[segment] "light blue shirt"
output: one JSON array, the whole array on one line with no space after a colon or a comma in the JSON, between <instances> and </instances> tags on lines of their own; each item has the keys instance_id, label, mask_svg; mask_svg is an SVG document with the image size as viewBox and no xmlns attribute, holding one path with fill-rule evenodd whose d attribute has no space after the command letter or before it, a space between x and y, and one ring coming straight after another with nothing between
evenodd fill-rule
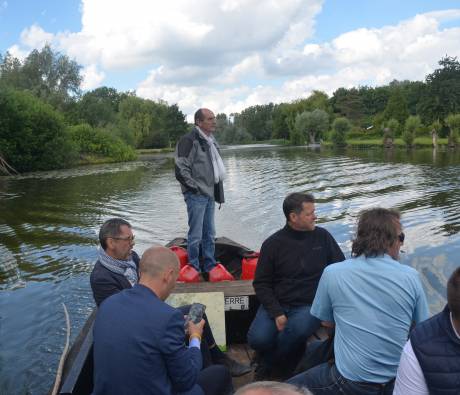
<instances>
[{"instance_id":1,"label":"light blue shirt","mask_svg":"<svg viewBox=\"0 0 460 395\"><path fill-rule=\"evenodd\" d=\"M408 338L408 333L412 322L418 323L428 318L429 312L425 294L417 271L394 260L387 255L374 258L357 257L328 266L323 272L310 313L322 320L336 322L334 346L336 366L341 375L350 380L364 382L383 383L395 378L403 347Z\"/></svg>"}]
</instances>

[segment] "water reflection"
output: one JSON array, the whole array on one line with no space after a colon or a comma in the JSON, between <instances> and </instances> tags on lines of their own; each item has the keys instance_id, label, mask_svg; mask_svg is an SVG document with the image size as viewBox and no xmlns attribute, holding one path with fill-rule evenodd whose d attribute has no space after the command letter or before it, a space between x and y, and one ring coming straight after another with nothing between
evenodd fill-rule
<instances>
[{"instance_id":1,"label":"water reflection","mask_svg":"<svg viewBox=\"0 0 460 395\"><path fill-rule=\"evenodd\" d=\"M182 195L173 174L173 163L171 157L125 164L95 166L0 179L0 393L44 393L51 384L64 341L64 320L60 303L65 302L70 312L74 337L94 305L87 280L96 256L97 232L103 220L115 216L124 217L132 223L136 234L136 250L141 253L153 243L164 243L177 236L185 236L187 219ZM280 204L288 192L307 191L314 193L318 200L317 207L319 222L333 234L345 252L349 255L356 217L361 209L378 205L398 208L403 213L403 224L407 235L402 262L419 270L433 314L444 306L446 280L455 267L459 265L460 241L459 179L460 152L444 150L328 150L324 151L301 148L265 147L238 149L233 147L222 154L228 173L226 184L226 203L216 213L217 232L257 250L265 238L284 223Z\"/></svg>"}]
</instances>

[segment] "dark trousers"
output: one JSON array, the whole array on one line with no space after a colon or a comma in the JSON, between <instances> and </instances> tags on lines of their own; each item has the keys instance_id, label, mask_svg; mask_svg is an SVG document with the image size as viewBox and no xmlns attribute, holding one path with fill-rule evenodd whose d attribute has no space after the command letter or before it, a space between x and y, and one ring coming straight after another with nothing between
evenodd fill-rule
<instances>
[{"instance_id":1,"label":"dark trousers","mask_svg":"<svg viewBox=\"0 0 460 395\"><path fill-rule=\"evenodd\" d=\"M287 383L300 387L308 388L314 395L332 395L336 394L345 395L390 395L393 393L394 379L387 383L378 384L374 383L352 381L342 376L334 364L325 363L315 367L288 380Z\"/></svg>"},{"instance_id":2,"label":"dark trousers","mask_svg":"<svg viewBox=\"0 0 460 395\"><path fill-rule=\"evenodd\" d=\"M320 320L310 314L310 306L287 307L283 310L288 320L285 329L279 333L276 327L275 320L271 318L265 308L261 305L258 310L248 332L247 338L249 345L261 355L267 367L272 367L277 360L291 358L300 351L297 360L301 357L307 338L313 334L320 326ZM298 360L293 362L294 368Z\"/></svg>"},{"instance_id":3,"label":"dark trousers","mask_svg":"<svg viewBox=\"0 0 460 395\"><path fill-rule=\"evenodd\" d=\"M227 395L233 393L232 377L229 371L225 366L221 365L212 365L202 370L199 375L197 382L199 386L203 389L205 395Z\"/></svg>"}]
</instances>

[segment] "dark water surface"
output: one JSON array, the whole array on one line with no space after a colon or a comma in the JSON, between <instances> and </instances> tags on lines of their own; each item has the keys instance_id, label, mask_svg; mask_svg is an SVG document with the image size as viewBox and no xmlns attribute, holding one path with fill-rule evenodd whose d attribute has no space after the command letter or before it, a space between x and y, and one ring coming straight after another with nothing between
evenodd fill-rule
<instances>
[{"instance_id":1,"label":"dark water surface","mask_svg":"<svg viewBox=\"0 0 460 395\"><path fill-rule=\"evenodd\" d=\"M136 249L140 254L153 243L165 243L176 236L184 236L187 230L185 204L174 176L172 158L162 158L126 164L104 165L0 179L0 394L45 394L53 381L58 362L65 340L65 323L61 302L69 308L73 339L94 306L89 285L89 275L96 256L97 232L103 220L119 215L132 223L136 236ZM228 174L226 185L226 203L216 213L217 234L229 237L254 249L259 249L261 242L284 223L281 205L286 193L297 191L311 191L317 198L318 221L331 232L349 257L356 216L361 209L375 206L396 207L402 212L406 238L401 261L416 268L421 274L432 313L439 312L445 302L445 283L450 274L460 263L460 152L419 150L413 152L376 150L339 152L309 150L305 148L239 148L226 150L223 155Z\"/></svg>"}]
</instances>

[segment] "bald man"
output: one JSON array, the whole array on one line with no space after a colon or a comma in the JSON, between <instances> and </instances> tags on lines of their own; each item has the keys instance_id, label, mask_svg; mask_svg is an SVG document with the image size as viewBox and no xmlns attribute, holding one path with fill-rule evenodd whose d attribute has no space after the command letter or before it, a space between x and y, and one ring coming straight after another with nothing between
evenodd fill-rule
<instances>
[{"instance_id":1,"label":"bald man","mask_svg":"<svg viewBox=\"0 0 460 395\"><path fill-rule=\"evenodd\" d=\"M226 173L220 154L218 145L213 135L216 129L216 120L213 112L206 108L202 108L195 112L195 128L180 139L177 145L175 155L175 171L176 177L180 184L187 208L189 230L187 240L187 249L190 265L193 269L202 274L202 278L206 280L212 270L221 278L231 279L231 276L222 265L217 265L214 255L215 249L215 233L214 214L215 202L224 203L223 179L224 181Z\"/></svg>"},{"instance_id":2,"label":"bald man","mask_svg":"<svg viewBox=\"0 0 460 395\"><path fill-rule=\"evenodd\" d=\"M232 393L231 377L227 368L221 365L214 365L202 370L202 362L200 346L204 320L197 324L188 321L189 348L184 344L184 318L182 313L164 302L174 288L179 271L179 260L172 251L164 247L152 247L145 251L139 264L139 282L132 287L115 294L104 301L99 308L94 327L94 395L110 394L115 395L135 394L140 395L222 395Z\"/></svg>"},{"instance_id":3,"label":"bald man","mask_svg":"<svg viewBox=\"0 0 460 395\"><path fill-rule=\"evenodd\" d=\"M306 389L301 389L289 384L271 381L261 381L259 382L251 383L239 389L234 395L312 395L311 392Z\"/></svg>"}]
</instances>

